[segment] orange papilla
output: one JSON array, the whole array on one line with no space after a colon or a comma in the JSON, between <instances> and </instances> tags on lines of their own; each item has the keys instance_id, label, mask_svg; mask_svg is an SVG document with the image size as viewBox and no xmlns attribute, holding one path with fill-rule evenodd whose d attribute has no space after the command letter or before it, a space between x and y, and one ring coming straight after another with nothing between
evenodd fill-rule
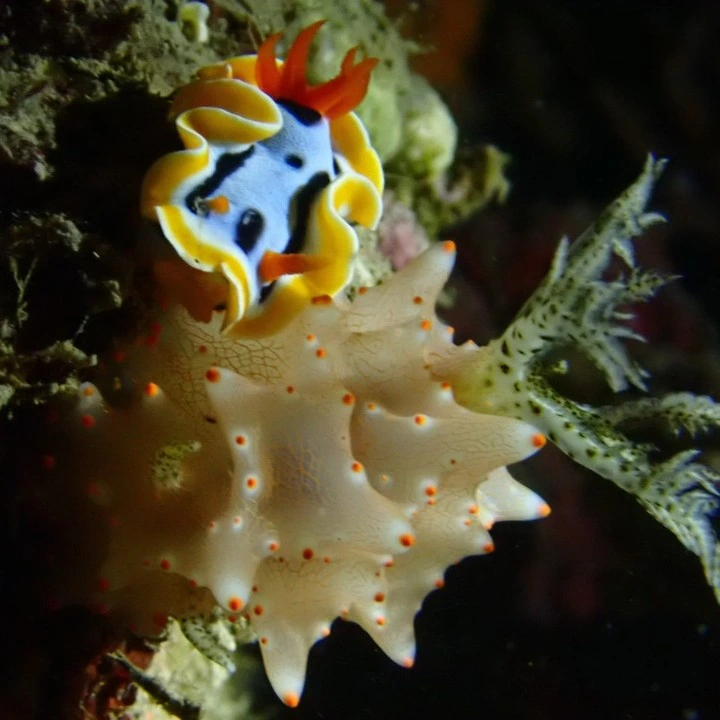
<instances>
[{"instance_id":1,"label":"orange papilla","mask_svg":"<svg viewBox=\"0 0 720 720\"><path fill-rule=\"evenodd\" d=\"M304 29L297 37L289 51L284 64L280 69L276 63L275 50L280 34L270 35L258 50L256 68L256 82L261 89L276 100L288 100L315 110L325 117L332 119L351 112L363 99L367 91L371 72L378 60L374 58L366 58L356 65L354 63L357 47L349 50L342 62L340 73L330 81L313 86L307 84L307 65L309 48L315 36L325 21L318 21Z\"/></svg>"}]
</instances>

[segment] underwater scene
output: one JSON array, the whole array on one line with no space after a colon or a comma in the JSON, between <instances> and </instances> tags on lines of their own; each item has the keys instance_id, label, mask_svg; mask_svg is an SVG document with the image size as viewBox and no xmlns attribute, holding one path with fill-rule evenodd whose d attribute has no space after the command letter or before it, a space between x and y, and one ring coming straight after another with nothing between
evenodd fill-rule
<instances>
[{"instance_id":1,"label":"underwater scene","mask_svg":"<svg viewBox=\"0 0 720 720\"><path fill-rule=\"evenodd\" d=\"M663 5L642 0L3 0L0 4L0 438L5 668L0 681L0 718L11 720L406 720L426 718L557 720L713 720L720 717L720 352L718 285L720 221L720 10L709 0Z\"/></svg>"}]
</instances>

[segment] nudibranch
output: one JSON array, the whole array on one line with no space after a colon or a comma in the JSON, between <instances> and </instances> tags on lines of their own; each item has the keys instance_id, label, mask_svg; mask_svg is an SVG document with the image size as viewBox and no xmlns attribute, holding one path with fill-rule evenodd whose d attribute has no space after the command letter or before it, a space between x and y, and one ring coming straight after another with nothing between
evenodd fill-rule
<instances>
[{"instance_id":1,"label":"nudibranch","mask_svg":"<svg viewBox=\"0 0 720 720\"><path fill-rule=\"evenodd\" d=\"M452 242L437 244L379 286L359 290L354 300L319 294L270 336L239 339L225 332L222 311L203 323L177 303L162 310L146 334L101 367L66 407L54 411L36 467L41 478L32 489L67 526L68 539L53 554L71 554L68 565L57 562L57 602L83 601L142 635L161 636L169 615L178 619L186 635L209 657L230 666L233 659L207 632L218 616L232 628L241 624L256 634L271 684L287 705L296 707L303 691L309 648L328 634L336 617L358 622L392 660L409 667L415 659L414 617L427 594L443 586L445 568L464 557L493 551L489 530L496 521L541 518L550 510L536 494L513 479L506 467L535 453L549 438L572 458L630 492L700 558L720 599L720 545L714 525L720 505L720 477L690 450L659 460L650 444L633 442L619 424L649 417L696 434L720 426L720 407L708 398L682 393L597 409L561 396L546 378L565 369L549 361L568 342L585 351L618 390L630 382L641 387L643 375L617 340L634 334L620 323L629 316L617 308L650 296L665 278L635 268L631 239L661 219L644 208L664 162L649 158L641 175L571 247L562 241L548 276L502 336L483 347L453 344L452 331L436 317L434 305L456 257ZM608 283L601 278L616 255L633 271Z\"/></svg>"},{"instance_id":2,"label":"nudibranch","mask_svg":"<svg viewBox=\"0 0 720 720\"><path fill-rule=\"evenodd\" d=\"M270 334L278 329L318 295L336 295L349 281L358 239L350 223L374 228L381 214L383 182L381 163L359 118L352 111L364 98L376 59L367 58L355 64L356 48L349 50L337 78L311 87L305 77L310 44L322 25L322 20L301 31L282 63L274 55L280 34L269 37L254 55L236 57L198 70L198 79L178 90L170 111L185 149L160 158L146 174L141 193L141 213L156 221L180 258L197 271L222 274L227 282L225 331L245 336ZM182 299L195 316L208 319L212 307L197 306L192 286L203 282L185 272L185 282L191 286Z\"/></svg>"},{"instance_id":3,"label":"nudibranch","mask_svg":"<svg viewBox=\"0 0 720 720\"><path fill-rule=\"evenodd\" d=\"M476 413L457 405L450 384L433 376L432 363L455 352L451 329L438 319L433 307L455 260L454 244L447 242L434 246L382 285L360 291L353 302L321 295L271 337L238 340L223 334L221 313L209 325L192 319L182 306L168 308L146 335L80 389L76 402L54 426L64 434L42 459L51 492L60 485L75 510L88 505L109 538L106 560L72 585L64 572L65 601L82 598L142 634L158 635L170 615L180 619L186 632L203 647L202 622L219 607L231 623L244 617L257 636L270 682L287 705L297 706L304 685L308 650L327 634L337 616L359 623L392 659L409 668L415 658L414 617L427 593L442 587L444 570L464 557L493 551L489 530L496 521L541 518L550 511L541 498L513 479L505 466L525 459L544 445L545 437L525 421ZM99 546L79 518L72 526L90 548Z\"/></svg>"}]
</instances>

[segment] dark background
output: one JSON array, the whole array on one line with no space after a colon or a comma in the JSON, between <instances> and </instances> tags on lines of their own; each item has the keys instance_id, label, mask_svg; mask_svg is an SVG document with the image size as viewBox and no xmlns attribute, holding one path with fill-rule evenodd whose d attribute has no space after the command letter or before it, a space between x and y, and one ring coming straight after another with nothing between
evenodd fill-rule
<instances>
[{"instance_id":1,"label":"dark background","mask_svg":"<svg viewBox=\"0 0 720 720\"><path fill-rule=\"evenodd\" d=\"M502 331L545 273L560 236L580 233L604 206L637 176L648 151L672 159L651 204L671 221L636 243L639 262L645 267L683 275L647 306L638 309L634 326L650 339L647 347L633 342L632 351L652 373L652 393L686 390L720 396L718 269L720 256L720 4L715 0L665 3L622 0L387 0L386 6L401 19L406 34L434 49L415 63L444 96L460 126L462 148L490 141L512 156L509 174L513 189L508 201L445 233L458 241L459 261L453 284L458 296L451 323L481 344ZM713 720L720 717L720 611L696 558L625 493L549 448L512 471L518 479L539 492L554 509L550 518L534 523L501 523L493 529L494 555L467 559L447 572L445 589L429 595L416 621L419 654L411 671L395 666L358 627L337 620L330 637L311 651L306 689L298 710L278 709L279 716L301 720L464 718L540 720ZM27 548L5 542L3 584L12 608L4 613L3 646L8 664L22 671L6 674L0 687L31 686L36 672L41 720L71 715L59 699L79 696L87 663L113 641L100 622L73 608L50 614L16 582L22 574L42 584ZM151 117L146 94L126 91L124 96L86 109L73 107L59 125L60 147L72 149L86 124L117 122L106 134L143 137L134 151L154 158L161 143L148 127L175 143L166 126L164 99L154 98ZM99 199L96 216L126 218L131 213L99 184L86 181L86 166L57 158L58 179L72 166L66 192L57 193L57 208ZM113 183L127 188L127 206L136 204L137 170L148 165L103 135L93 162L113 168ZM4 172L0 204L43 206L33 175L24 166ZM599 375L576 357L566 391L583 400L603 404L611 398ZM278 702L265 684L257 696L274 708ZM710 437L706 462L718 458L718 438ZM90 54L103 33L79 39ZM144 112L110 113L115 102ZM65 308L74 301L64 289L56 305ZM118 233L131 238L126 220L118 223ZM34 543L54 542L51 528ZM30 22L29 42L40 42ZM1 446L12 448L10 431Z\"/></svg>"},{"instance_id":2,"label":"dark background","mask_svg":"<svg viewBox=\"0 0 720 720\"><path fill-rule=\"evenodd\" d=\"M637 176L648 151L672 160L650 205L668 216L669 224L636 243L641 265L683 275L648 307L639 309L635 324L651 340L651 351L633 343L633 350L653 374L651 392L690 390L718 395L718 296L720 185L720 5L714 2L677 3L551 0L471 1L421 2L405 21L407 33L437 48L416 65L441 91L459 122L463 144L491 142L512 155L509 174L514 186L508 203L446 233L458 241L460 258L455 284L472 315L452 320L480 343L501 331L546 271L559 237L577 235L602 208ZM497 548L493 556L468 559L448 571L446 588L429 596L416 620L419 656L411 672L393 665L360 629L337 621L331 636L311 652L307 687L299 710L283 713L289 718L417 718L421 717L634 720L710 720L720 717L720 612L696 559L626 494L549 449L514 470L517 477L542 494L554 511L544 522L501 524L492 529ZM574 394L595 403L609 400L600 377L577 361ZM388 3L393 10L407 9L407 3Z\"/></svg>"}]
</instances>

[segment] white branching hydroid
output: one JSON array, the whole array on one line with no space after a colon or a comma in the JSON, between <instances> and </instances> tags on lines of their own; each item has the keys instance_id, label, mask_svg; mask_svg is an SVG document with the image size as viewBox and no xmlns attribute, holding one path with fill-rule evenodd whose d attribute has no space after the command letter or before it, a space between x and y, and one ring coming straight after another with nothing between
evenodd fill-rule
<instances>
[{"instance_id":1,"label":"white branching hydroid","mask_svg":"<svg viewBox=\"0 0 720 720\"><path fill-rule=\"evenodd\" d=\"M631 385L644 391L646 373L630 358L620 340L626 338L643 339L622 323L632 317L618 308L649 298L668 278L636 268L631 240L663 217L645 210L651 191L666 162L649 157L639 178L601 214L600 218L570 246L565 238L559 245L550 272L503 335L484 348L459 348L433 367L438 376L452 380L457 402L478 412L499 414L531 421L574 460L616 483L631 494L701 559L707 577L720 600L720 552L713 520L720 507L717 472L694 461L698 452L690 449L661 462L652 458L655 448L633 441L617 427L622 421L657 418L676 432L683 429L694 435L720 425L720 409L710 398L684 393L627 403L609 408L596 408L564 398L547 382L554 369L548 366L548 356L571 346L586 354L605 375L609 386L617 392ZM628 274L607 280L602 277L615 255L628 267Z\"/></svg>"}]
</instances>

